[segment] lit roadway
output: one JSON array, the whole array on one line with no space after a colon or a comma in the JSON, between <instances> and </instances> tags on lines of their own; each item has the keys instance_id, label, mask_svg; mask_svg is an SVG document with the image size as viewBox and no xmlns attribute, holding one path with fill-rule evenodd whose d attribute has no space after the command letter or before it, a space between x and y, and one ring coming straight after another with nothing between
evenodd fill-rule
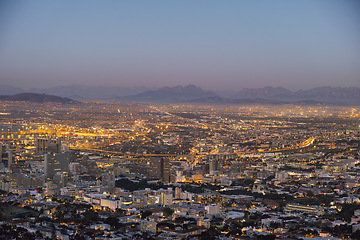
<instances>
[{"instance_id":1,"label":"lit roadway","mask_svg":"<svg viewBox=\"0 0 360 240\"><path fill-rule=\"evenodd\" d=\"M95 137L93 136L103 137L124 138L124 134L111 131L101 131L91 132L84 129L80 130L61 129L55 129L43 128L39 127L38 129L34 130L20 131L16 133L12 132L3 133L4 135L11 136L12 134L27 135L35 134L39 136L44 135L55 135L64 136L68 135L88 137ZM283 151L294 150L308 147L312 145L317 137L312 137L305 140L301 144L285 148L272 150L263 150L261 149L252 151L242 152L222 153L218 153L218 149L216 148L209 153L202 155L210 155L214 154L221 155L231 155L238 154L238 155L250 153L260 153L279 152ZM143 132L136 132L132 135L127 137L128 140L132 140L138 137L142 136L147 139L147 134L151 132L151 129L144 126L143 127L141 122L137 122L134 124L138 127L143 129ZM70 149L76 149L86 151L91 151L107 153L113 154L123 154L120 152L103 150L102 149L85 146L71 146ZM142 156L146 157L153 156L175 156L178 154L139 154L131 153L122 155L128 156ZM174 117L179 117L165 111L164 113ZM158 108L152 107L154 109L161 112ZM204 126L204 123L197 123L200 125ZM195 155L200 155L197 153L192 153ZM115 142L119 142L118 138Z\"/></svg>"},{"instance_id":2,"label":"lit roadway","mask_svg":"<svg viewBox=\"0 0 360 240\"><path fill-rule=\"evenodd\" d=\"M308 139L307 139L301 143L301 144L290 147L273 150L262 150L262 149L250 151L242 152L224 153L217 153L218 149L216 148L209 153L204 155L209 155L213 154L220 155L231 155L236 154L241 155L239 154L257 153L262 153L279 152L283 151L294 150L299 149L311 146L314 142L316 138L317 137L312 137Z\"/></svg>"},{"instance_id":3,"label":"lit roadway","mask_svg":"<svg viewBox=\"0 0 360 240\"><path fill-rule=\"evenodd\" d=\"M284 148L275 150L263 150L265 151L258 150L243 152L223 153L218 153L214 152L218 149L215 149L209 153L207 154L200 154L194 153L192 154L202 156L215 154L218 155L232 155L236 154L238 155L252 153L263 153L278 152L290 150L294 150L304 148L309 146L313 144L316 138L315 137L311 137L300 144L293 147ZM88 151L100 152L114 154L121 154L124 156L133 156L142 157L163 156L175 156L179 154L143 154L139 153L139 154L135 153L123 154L121 152L104 150L95 148L83 148L73 147L70 149L74 149Z\"/></svg>"}]
</instances>

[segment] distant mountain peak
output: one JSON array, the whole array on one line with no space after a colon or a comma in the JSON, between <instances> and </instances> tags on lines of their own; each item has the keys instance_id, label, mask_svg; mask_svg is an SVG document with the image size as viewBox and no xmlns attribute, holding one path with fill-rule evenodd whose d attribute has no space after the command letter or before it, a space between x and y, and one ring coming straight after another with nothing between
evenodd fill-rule
<instances>
[{"instance_id":1,"label":"distant mountain peak","mask_svg":"<svg viewBox=\"0 0 360 240\"><path fill-rule=\"evenodd\" d=\"M188 84L190 85L183 86L179 85L174 87L163 87L159 89L155 90L156 91L160 91L165 90L170 91L183 92L196 91L201 92L205 92L204 90L197 86L192 84Z\"/></svg>"},{"instance_id":2,"label":"distant mountain peak","mask_svg":"<svg viewBox=\"0 0 360 240\"><path fill-rule=\"evenodd\" d=\"M0 88L0 95L12 95L21 93L25 92L24 89L16 87L15 87L8 85L1 85Z\"/></svg>"},{"instance_id":3,"label":"distant mountain peak","mask_svg":"<svg viewBox=\"0 0 360 240\"><path fill-rule=\"evenodd\" d=\"M200 98L210 97L217 96L214 92L205 91L201 88L197 86L191 84L186 86L165 87L155 90L149 90L142 93L127 97L120 98L124 100L139 101L183 101Z\"/></svg>"},{"instance_id":4,"label":"distant mountain peak","mask_svg":"<svg viewBox=\"0 0 360 240\"><path fill-rule=\"evenodd\" d=\"M285 88L277 87L268 87L252 89L247 89L245 88L236 94L231 97L235 99L254 98L275 99L285 101L305 101L312 100L316 102L324 102L337 104L360 105L360 88L354 87L351 88L347 87L334 87L327 86L323 87L319 87L306 90L300 90L293 92Z\"/></svg>"},{"instance_id":5,"label":"distant mountain peak","mask_svg":"<svg viewBox=\"0 0 360 240\"><path fill-rule=\"evenodd\" d=\"M119 87L97 86L90 86L75 84L68 86L60 86L49 88L43 89L39 89L35 88L30 90L30 92L39 93L39 94L43 93L47 94L52 95L77 99L109 99L123 96L127 96L137 94L143 92L147 90L147 88L141 87L125 88L127 87Z\"/></svg>"},{"instance_id":6,"label":"distant mountain peak","mask_svg":"<svg viewBox=\"0 0 360 240\"><path fill-rule=\"evenodd\" d=\"M281 94L287 94L291 93L291 91L285 88L279 87L271 87L267 86L269 87L259 88L244 88L233 97L236 98L268 98Z\"/></svg>"}]
</instances>

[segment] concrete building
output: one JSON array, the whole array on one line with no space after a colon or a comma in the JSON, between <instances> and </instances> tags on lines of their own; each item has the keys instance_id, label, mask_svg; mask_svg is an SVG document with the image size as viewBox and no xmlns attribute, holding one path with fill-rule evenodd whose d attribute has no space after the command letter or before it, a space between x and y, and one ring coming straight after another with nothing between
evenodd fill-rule
<instances>
[{"instance_id":1,"label":"concrete building","mask_svg":"<svg viewBox=\"0 0 360 240\"><path fill-rule=\"evenodd\" d=\"M102 185L107 187L111 187L114 188L115 186L115 174L112 172L108 172L110 173L103 174L102 177Z\"/></svg>"},{"instance_id":2,"label":"concrete building","mask_svg":"<svg viewBox=\"0 0 360 240\"><path fill-rule=\"evenodd\" d=\"M181 199L182 195L182 189L180 187L176 187L175 190L175 199Z\"/></svg>"},{"instance_id":3,"label":"concrete building","mask_svg":"<svg viewBox=\"0 0 360 240\"><path fill-rule=\"evenodd\" d=\"M160 204L165 205L171 205L173 201L173 196L172 192L161 192L160 197Z\"/></svg>"},{"instance_id":4,"label":"concrete building","mask_svg":"<svg viewBox=\"0 0 360 240\"><path fill-rule=\"evenodd\" d=\"M7 151L3 152L1 148L3 147L0 147L1 151L0 149L0 164L4 165L2 166L9 169L10 169L12 162L12 153L11 151Z\"/></svg>"},{"instance_id":5,"label":"concrete building","mask_svg":"<svg viewBox=\"0 0 360 240\"><path fill-rule=\"evenodd\" d=\"M56 173L59 172L69 172L69 152L65 152L67 153L46 154L44 156L44 165L45 181L47 181L52 180Z\"/></svg>"},{"instance_id":6,"label":"concrete building","mask_svg":"<svg viewBox=\"0 0 360 240\"><path fill-rule=\"evenodd\" d=\"M73 175L80 175L82 171L81 172L82 165L81 167L80 163L76 162L71 162L69 165L69 172Z\"/></svg>"},{"instance_id":7,"label":"concrete building","mask_svg":"<svg viewBox=\"0 0 360 240\"><path fill-rule=\"evenodd\" d=\"M211 161L210 159L209 166L209 174L211 175L215 175L217 170L218 170L218 164L217 160L213 159Z\"/></svg>"},{"instance_id":8,"label":"concrete building","mask_svg":"<svg viewBox=\"0 0 360 240\"><path fill-rule=\"evenodd\" d=\"M63 188L67 186L68 182L69 175L68 177L68 172L63 172L59 171L61 172L56 172L56 173L53 178L53 183L57 184L59 187Z\"/></svg>"},{"instance_id":9,"label":"concrete building","mask_svg":"<svg viewBox=\"0 0 360 240\"><path fill-rule=\"evenodd\" d=\"M103 194L88 194L83 197L84 201L91 203L92 205L104 208L108 208L111 210L116 210L116 209L121 207L121 203L122 203L120 199L112 198L110 198Z\"/></svg>"},{"instance_id":10,"label":"concrete building","mask_svg":"<svg viewBox=\"0 0 360 240\"><path fill-rule=\"evenodd\" d=\"M149 169L148 172L150 177L161 179L164 182L170 182L170 162L168 158L160 157L162 158L159 157L155 158L151 158L149 163L150 163Z\"/></svg>"},{"instance_id":11,"label":"concrete building","mask_svg":"<svg viewBox=\"0 0 360 240\"><path fill-rule=\"evenodd\" d=\"M205 206L205 210L206 210L208 214L219 214L220 212L220 206L214 204L210 204L212 205Z\"/></svg>"},{"instance_id":12,"label":"concrete building","mask_svg":"<svg viewBox=\"0 0 360 240\"><path fill-rule=\"evenodd\" d=\"M275 173L275 178L279 180L285 180L290 177L289 176L288 172L282 171L278 172Z\"/></svg>"},{"instance_id":13,"label":"concrete building","mask_svg":"<svg viewBox=\"0 0 360 240\"><path fill-rule=\"evenodd\" d=\"M59 138L37 138L35 142L36 146L36 153L39 154L54 153L60 153L61 151L61 139Z\"/></svg>"},{"instance_id":14,"label":"concrete building","mask_svg":"<svg viewBox=\"0 0 360 240\"><path fill-rule=\"evenodd\" d=\"M149 231L153 233L156 233L157 229L156 227L157 223L153 221L142 220L140 223L140 230L143 232Z\"/></svg>"},{"instance_id":15,"label":"concrete building","mask_svg":"<svg viewBox=\"0 0 360 240\"><path fill-rule=\"evenodd\" d=\"M297 204L287 204L287 205L284 209L285 212L293 212L291 211L300 212L304 212L309 214L313 214L319 216L324 214L325 213L323 207L319 206L308 206Z\"/></svg>"}]
</instances>

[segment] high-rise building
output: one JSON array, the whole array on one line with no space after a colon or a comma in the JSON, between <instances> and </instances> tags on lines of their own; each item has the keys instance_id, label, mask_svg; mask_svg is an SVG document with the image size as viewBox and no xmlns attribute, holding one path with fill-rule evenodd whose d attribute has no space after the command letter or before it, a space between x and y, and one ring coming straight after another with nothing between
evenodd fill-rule
<instances>
[{"instance_id":1,"label":"high-rise building","mask_svg":"<svg viewBox=\"0 0 360 240\"><path fill-rule=\"evenodd\" d=\"M69 152L64 152L66 153L45 154L44 157L44 164L45 180L48 181L52 179L54 179L53 178L57 172L68 172L69 170Z\"/></svg>"},{"instance_id":2,"label":"high-rise building","mask_svg":"<svg viewBox=\"0 0 360 240\"><path fill-rule=\"evenodd\" d=\"M165 205L171 205L173 201L173 196L172 192L166 191L162 192L160 194L160 204L167 206Z\"/></svg>"},{"instance_id":3,"label":"high-rise building","mask_svg":"<svg viewBox=\"0 0 360 240\"><path fill-rule=\"evenodd\" d=\"M208 214L219 214L220 212L220 208L221 210L220 206L219 206L215 204L213 204L205 206L205 210L206 210Z\"/></svg>"},{"instance_id":4,"label":"high-rise building","mask_svg":"<svg viewBox=\"0 0 360 240\"><path fill-rule=\"evenodd\" d=\"M176 187L175 190L175 199L181 199L182 197L182 189L180 187Z\"/></svg>"},{"instance_id":5,"label":"high-rise building","mask_svg":"<svg viewBox=\"0 0 360 240\"><path fill-rule=\"evenodd\" d=\"M36 141L36 152L37 154L56 153L60 153L61 151L61 139L59 138L37 138Z\"/></svg>"},{"instance_id":6,"label":"high-rise building","mask_svg":"<svg viewBox=\"0 0 360 240\"><path fill-rule=\"evenodd\" d=\"M164 182L170 182L170 162L168 158L160 157L155 157L157 158L152 158L150 159L149 174L150 177L161 179Z\"/></svg>"},{"instance_id":7,"label":"high-rise building","mask_svg":"<svg viewBox=\"0 0 360 240\"><path fill-rule=\"evenodd\" d=\"M73 175L79 175L82 173L82 169L83 167L79 164L81 163L75 162L70 162L69 167L69 173Z\"/></svg>"},{"instance_id":8,"label":"high-rise building","mask_svg":"<svg viewBox=\"0 0 360 240\"><path fill-rule=\"evenodd\" d=\"M102 175L102 185L107 187L111 187L114 188L115 186L115 174L113 172L109 172L107 173Z\"/></svg>"},{"instance_id":9,"label":"high-rise building","mask_svg":"<svg viewBox=\"0 0 360 240\"><path fill-rule=\"evenodd\" d=\"M12 152L8 150L6 150L6 147L1 144L0 145L0 164L4 165L2 166L9 169L11 167L12 161Z\"/></svg>"},{"instance_id":10,"label":"high-rise building","mask_svg":"<svg viewBox=\"0 0 360 240\"><path fill-rule=\"evenodd\" d=\"M211 175L215 175L215 174L218 169L218 164L216 160L212 159L211 161L210 159L209 166L209 174Z\"/></svg>"},{"instance_id":11,"label":"high-rise building","mask_svg":"<svg viewBox=\"0 0 360 240\"><path fill-rule=\"evenodd\" d=\"M68 183L68 179L69 177L67 172L56 172L56 173L53 178L53 183L60 187L66 187Z\"/></svg>"}]
</instances>

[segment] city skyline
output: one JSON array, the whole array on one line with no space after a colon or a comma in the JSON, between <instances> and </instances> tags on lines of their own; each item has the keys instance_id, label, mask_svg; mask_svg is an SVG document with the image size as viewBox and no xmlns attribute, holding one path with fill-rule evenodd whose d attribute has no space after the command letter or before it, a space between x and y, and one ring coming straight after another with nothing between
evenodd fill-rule
<instances>
[{"instance_id":1,"label":"city skyline","mask_svg":"<svg viewBox=\"0 0 360 240\"><path fill-rule=\"evenodd\" d=\"M213 1L199 2L127 2L87 3L64 1L45 2L6 1L1 4L2 9L0 29L2 36L0 43L0 85L8 85L25 88L47 88L73 84L77 85L157 88L193 84L207 90L239 90L243 88L282 87L292 90L307 89L324 86L341 87L360 87L360 36L358 16L359 4L354 1L314 1L310 2L296 1L276 1L270 2L230 1L223 3Z\"/></svg>"}]
</instances>

